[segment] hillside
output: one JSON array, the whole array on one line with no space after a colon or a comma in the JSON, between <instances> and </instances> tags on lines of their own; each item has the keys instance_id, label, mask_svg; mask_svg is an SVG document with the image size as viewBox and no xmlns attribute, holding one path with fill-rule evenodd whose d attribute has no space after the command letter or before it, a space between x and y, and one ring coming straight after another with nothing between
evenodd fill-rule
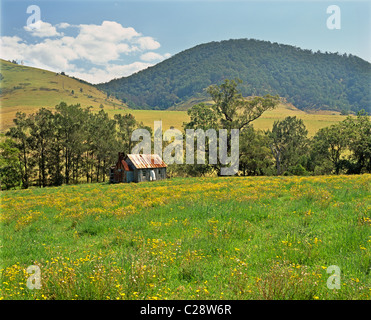
<instances>
[{"instance_id":1,"label":"hillside","mask_svg":"<svg viewBox=\"0 0 371 320\"><path fill-rule=\"evenodd\" d=\"M1 106L0 111L2 131L6 130L13 125L13 119L18 110L27 114L35 112L42 107L52 108L61 101L69 103L79 103L83 106L93 106L93 110L99 110L100 104L104 105L104 109L112 119L115 114L125 114L129 112L133 114L137 120L152 128L155 120L161 120L165 130L172 126L176 128L181 129L184 122L190 121L186 111L182 111L199 102L211 99L204 97L188 99L181 105L165 110L134 110L123 106L121 102L111 97L107 100L106 94L87 83L65 76L44 70L14 64L0 59L2 79L1 92ZM303 120L311 137L320 128L333 124L344 119L338 112L317 112L313 114L300 110L289 104L281 104L274 110L268 111L260 118L253 122L255 128L264 130L271 129L273 122L284 118L290 115L295 115ZM73 89L75 94L70 94Z\"/></svg>"},{"instance_id":2,"label":"hillside","mask_svg":"<svg viewBox=\"0 0 371 320\"><path fill-rule=\"evenodd\" d=\"M137 108L158 109L164 110L169 108L182 109L189 107L189 101L209 99L203 90L212 84L219 84L226 78L239 78L244 81L241 87L242 93L246 96L254 95L277 94L285 98L296 107L303 110L310 109L358 111L364 109L370 113L371 103L371 92L370 88L371 72L371 64L355 56L343 54L314 52L287 45L255 40L240 39L202 44L182 52L154 66L130 76L113 80L107 83L97 85L97 87L126 102L130 106Z\"/></svg>"},{"instance_id":3,"label":"hillside","mask_svg":"<svg viewBox=\"0 0 371 320\"><path fill-rule=\"evenodd\" d=\"M0 91L1 95L1 107L0 111L2 126L2 131L12 125L12 121L17 111L31 113L42 107L51 108L63 101L69 104L74 104L79 103L84 107L92 106L97 111L102 104L105 109L113 109L126 107L122 102L112 98L107 99L107 95L95 87L85 82L67 76L44 70L15 64L4 60L0 59L1 75L0 73L1 85Z\"/></svg>"}]
</instances>

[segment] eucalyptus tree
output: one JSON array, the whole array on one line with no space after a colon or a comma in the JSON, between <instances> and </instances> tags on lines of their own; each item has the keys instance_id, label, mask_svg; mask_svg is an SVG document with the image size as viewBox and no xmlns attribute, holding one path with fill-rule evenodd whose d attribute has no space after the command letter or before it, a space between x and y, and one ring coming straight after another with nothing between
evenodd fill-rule
<instances>
[{"instance_id":1,"label":"eucalyptus tree","mask_svg":"<svg viewBox=\"0 0 371 320\"><path fill-rule=\"evenodd\" d=\"M6 135L12 138L16 141L16 146L19 150L19 159L21 167L21 171L22 187L26 189L30 186L30 171L32 171L32 165L30 168L30 163L29 159L30 155L29 134L28 134L30 122L25 113L17 112L16 116L13 120L14 126L9 129L6 133Z\"/></svg>"},{"instance_id":2,"label":"eucalyptus tree","mask_svg":"<svg viewBox=\"0 0 371 320\"><path fill-rule=\"evenodd\" d=\"M281 121L275 121L273 125L272 131L267 131L271 141L269 145L276 163L277 175L280 175L294 166L299 164L300 159L308 150L308 140L307 136L308 132L302 120L295 117L290 117L290 116Z\"/></svg>"}]
</instances>

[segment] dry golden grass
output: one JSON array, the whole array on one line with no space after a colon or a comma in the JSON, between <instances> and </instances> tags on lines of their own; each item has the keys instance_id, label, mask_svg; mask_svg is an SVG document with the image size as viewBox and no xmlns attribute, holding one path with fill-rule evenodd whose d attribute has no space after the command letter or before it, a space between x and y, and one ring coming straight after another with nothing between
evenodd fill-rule
<instances>
[{"instance_id":1,"label":"dry golden grass","mask_svg":"<svg viewBox=\"0 0 371 320\"><path fill-rule=\"evenodd\" d=\"M189 117L186 111L171 111L165 110L161 111L155 110L132 110L126 109L128 110L109 110L108 114L113 117L114 114L122 113L122 114L126 113L130 113L134 115L135 119L147 126L151 127L153 130L154 121L162 121L162 126L163 130L168 130L171 126L177 129L182 130L183 123L189 121Z\"/></svg>"},{"instance_id":2,"label":"dry golden grass","mask_svg":"<svg viewBox=\"0 0 371 320\"><path fill-rule=\"evenodd\" d=\"M324 112L320 111L317 113L309 113L298 109L290 105L280 104L276 109L266 112L258 119L252 122L255 129L265 130L272 129L274 121L281 120L288 116L295 116L303 120L307 128L309 137L314 135L318 130L344 120L347 117L335 112ZM163 125L164 131L172 126L177 129L181 130L183 123L189 121L189 117L186 111L175 111L135 110L110 110L109 114L120 113L125 113L129 112L133 114L137 120L150 127L153 128L154 122L161 120Z\"/></svg>"},{"instance_id":3,"label":"dry golden grass","mask_svg":"<svg viewBox=\"0 0 371 320\"><path fill-rule=\"evenodd\" d=\"M79 81L75 79L52 72L35 68L17 65L0 59L1 73L3 77L1 81L1 90L2 88L0 115L1 119L1 130L4 131L12 126L15 115L18 111L24 112L28 114L33 113L43 107L52 109L58 104L63 101L69 104L80 104L84 107L92 106L94 110L99 110L100 105L104 106L105 110L120 108L127 108L124 104L116 99L110 98L108 100L105 93L88 84Z\"/></svg>"},{"instance_id":4,"label":"dry golden grass","mask_svg":"<svg viewBox=\"0 0 371 320\"><path fill-rule=\"evenodd\" d=\"M308 135L312 136L320 129L331 125L344 120L347 117L339 114L339 112L332 111L328 111L306 112L298 109L290 105L281 104L275 109L270 111L266 111L261 117L253 122L254 128L264 130L271 129L273 125L274 121L281 120L289 116L295 116L298 118L302 119L308 131Z\"/></svg>"}]
</instances>

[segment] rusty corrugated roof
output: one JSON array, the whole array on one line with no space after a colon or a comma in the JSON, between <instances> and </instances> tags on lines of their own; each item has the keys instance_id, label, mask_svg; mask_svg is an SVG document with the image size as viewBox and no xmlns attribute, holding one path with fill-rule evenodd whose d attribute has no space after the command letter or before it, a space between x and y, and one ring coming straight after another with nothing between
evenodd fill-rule
<instances>
[{"instance_id":1,"label":"rusty corrugated roof","mask_svg":"<svg viewBox=\"0 0 371 320\"><path fill-rule=\"evenodd\" d=\"M163 160L161 159L159 155L155 154L129 154L126 156L130 159L133 164L137 169L152 168L160 168L165 167L167 166Z\"/></svg>"}]
</instances>

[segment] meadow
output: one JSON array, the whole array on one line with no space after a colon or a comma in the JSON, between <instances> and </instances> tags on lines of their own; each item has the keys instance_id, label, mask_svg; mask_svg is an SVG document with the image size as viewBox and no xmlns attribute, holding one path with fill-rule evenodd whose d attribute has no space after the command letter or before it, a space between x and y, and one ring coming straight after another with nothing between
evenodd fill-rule
<instances>
[{"instance_id":1,"label":"meadow","mask_svg":"<svg viewBox=\"0 0 371 320\"><path fill-rule=\"evenodd\" d=\"M125 299L154 299L297 299L316 300L371 299L371 175L354 176L175 178L148 183L110 185L106 183L63 186L53 188L6 191L1 193L1 299ZM31 290L26 286L29 275L26 270L29 265L39 266L41 273L41 288ZM333 264L340 268L340 289L329 289L326 284L330 276L326 269Z\"/></svg>"}]
</instances>

